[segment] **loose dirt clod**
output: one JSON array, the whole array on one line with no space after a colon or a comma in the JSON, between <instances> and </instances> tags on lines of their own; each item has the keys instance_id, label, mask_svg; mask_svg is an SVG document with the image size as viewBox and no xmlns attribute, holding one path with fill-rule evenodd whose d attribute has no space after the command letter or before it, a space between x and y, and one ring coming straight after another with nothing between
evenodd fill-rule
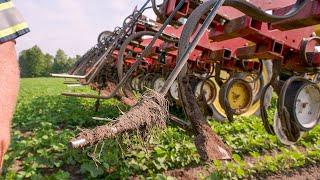
<instances>
[{"instance_id":1,"label":"loose dirt clod","mask_svg":"<svg viewBox=\"0 0 320 180\"><path fill-rule=\"evenodd\" d=\"M86 143L79 145L82 146L89 144L93 144L105 139L112 138L125 132L136 131L142 128L147 130L153 128L165 128L166 124L166 121L169 117L168 103L164 96L154 91L151 90L144 94L140 102L130 110L130 111L116 119L116 123L95 127L97 128L91 129L82 129L80 134L77 136L76 140L85 139Z\"/></svg>"}]
</instances>

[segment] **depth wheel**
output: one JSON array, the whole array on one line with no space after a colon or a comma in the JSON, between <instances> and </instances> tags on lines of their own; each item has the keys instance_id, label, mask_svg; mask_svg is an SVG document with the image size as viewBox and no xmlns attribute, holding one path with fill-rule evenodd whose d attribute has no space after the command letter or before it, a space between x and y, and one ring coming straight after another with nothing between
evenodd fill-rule
<instances>
[{"instance_id":1,"label":"depth wheel","mask_svg":"<svg viewBox=\"0 0 320 180\"><path fill-rule=\"evenodd\" d=\"M242 114L248 110L252 103L253 98L251 86L245 80L236 78L232 78L225 84L224 84L220 90L219 100L225 111L227 110L230 111L226 113L233 113L234 115L238 115Z\"/></svg>"},{"instance_id":2,"label":"depth wheel","mask_svg":"<svg viewBox=\"0 0 320 180\"><path fill-rule=\"evenodd\" d=\"M291 122L295 124L301 131L309 131L313 129L318 123L320 118L320 88L314 83L308 80L301 77L294 77L287 80L290 82L286 82L282 90L280 101L278 108L286 108Z\"/></svg>"},{"instance_id":3,"label":"depth wheel","mask_svg":"<svg viewBox=\"0 0 320 180\"><path fill-rule=\"evenodd\" d=\"M110 31L102 31L104 32L100 33L97 40L98 44L103 44L105 40L106 39L112 35L114 33Z\"/></svg>"},{"instance_id":4,"label":"depth wheel","mask_svg":"<svg viewBox=\"0 0 320 180\"><path fill-rule=\"evenodd\" d=\"M166 79L162 77L159 77L155 79L152 85L152 89L158 92L160 92L165 83Z\"/></svg>"},{"instance_id":5,"label":"depth wheel","mask_svg":"<svg viewBox=\"0 0 320 180\"><path fill-rule=\"evenodd\" d=\"M143 74L140 74L140 75L133 77L130 84L132 89L138 91L140 91L140 84L142 77L143 79Z\"/></svg>"},{"instance_id":6,"label":"depth wheel","mask_svg":"<svg viewBox=\"0 0 320 180\"><path fill-rule=\"evenodd\" d=\"M179 94L179 85L177 80L175 81L174 82L170 88L169 93L170 91L170 96L175 102L179 103L180 99Z\"/></svg>"},{"instance_id":7,"label":"depth wheel","mask_svg":"<svg viewBox=\"0 0 320 180\"><path fill-rule=\"evenodd\" d=\"M139 88L141 91L145 91L149 88L150 89L152 88L152 84L151 86L152 81L154 78L154 74L150 73L146 75L145 75L140 82Z\"/></svg>"},{"instance_id":8,"label":"depth wheel","mask_svg":"<svg viewBox=\"0 0 320 180\"><path fill-rule=\"evenodd\" d=\"M250 83L250 84L253 89L253 103L247 111L241 114L241 116L248 117L254 115L260 116L260 97L263 87L269 82L272 75L272 61L268 60L267 61L263 61L263 69L261 77L257 80L259 81L254 84ZM227 117L225 112L221 105L219 100L220 90L221 88L216 81L214 77L210 79L215 85L216 90L217 94L216 97L210 107L212 112L212 119L220 121L226 121ZM273 89L269 88L266 94L265 102L267 106L270 106L271 104ZM226 72L222 71L221 74L221 78L224 79L228 79L230 75ZM250 79L245 79L248 80Z\"/></svg>"},{"instance_id":9,"label":"depth wheel","mask_svg":"<svg viewBox=\"0 0 320 180\"><path fill-rule=\"evenodd\" d=\"M290 139L286 134L284 130L284 128L281 122L281 118L280 120L279 115L277 111L276 110L274 117L274 131L277 137L282 144L290 146L296 144L299 140L301 138L302 134L303 133L299 132L298 137L295 141L289 140Z\"/></svg>"},{"instance_id":10,"label":"depth wheel","mask_svg":"<svg viewBox=\"0 0 320 180\"><path fill-rule=\"evenodd\" d=\"M217 94L217 90L215 85L213 81L209 79L204 82L202 82L202 81L197 84L195 88L195 94L196 98L200 97L201 93L202 95L202 92L208 105L213 103L214 99L215 99Z\"/></svg>"}]
</instances>

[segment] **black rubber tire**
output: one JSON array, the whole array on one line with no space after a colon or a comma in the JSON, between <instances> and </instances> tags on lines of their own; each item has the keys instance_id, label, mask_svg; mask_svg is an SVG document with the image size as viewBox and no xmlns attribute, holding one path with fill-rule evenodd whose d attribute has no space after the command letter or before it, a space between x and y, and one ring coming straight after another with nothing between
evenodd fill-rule
<instances>
[{"instance_id":1,"label":"black rubber tire","mask_svg":"<svg viewBox=\"0 0 320 180\"><path fill-rule=\"evenodd\" d=\"M113 34L113 32L109 31L102 31L104 32L100 33L97 39L98 44L102 43L102 36L109 36Z\"/></svg>"}]
</instances>

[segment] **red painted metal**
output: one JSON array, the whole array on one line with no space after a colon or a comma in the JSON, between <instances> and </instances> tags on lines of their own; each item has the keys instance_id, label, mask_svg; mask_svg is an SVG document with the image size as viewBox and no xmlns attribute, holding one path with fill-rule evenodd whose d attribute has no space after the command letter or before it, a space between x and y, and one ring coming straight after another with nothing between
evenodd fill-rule
<instances>
[{"instance_id":1,"label":"red painted metal","mask_svg":"<svg viewBox=\"0 0 320 180\"><path fill-rule=\"evenodd\" d=\"M272 28L274 28L282 30L286 30L302 28L308 26L316 25L320 23L320 0L310 0L304 8L297 15L292 18L288 20L277 22L272 24ZM280 16L286 13L292 7L290 6L287 7L281 8L273 11L274 16L275 15L280 15Z\"/></svg>"},{"instance_id":2,"label":"red painted metal","mask_svg":"<svg viewBox=\"0 0 320 180\"><path fill-rule=\"evenodd\" d=\"M296 29L284 32L277 30L269 30L269 24L254 20L253 18L246 16L242 16L242 17L232 20L224 25L222 31L215 30L211 31L210 35L210 39L214 41L221 41L241 37L249 41L253 42L257 44L274 42L275 41L284 43L285 48L291 48L297 50L299 49L301 40L306 37L310 37L315 30L313 27L308 27L301 29Z\"/></svg>"},{"instance_id":3,"label":"red painted metal","mask_svg":"<svg viewBox=\"0 0 320 180\"><path fill-rule=\"evenodd\" d=\"M247 1L253 4L257 7L264 10L269 10L279 8L287 7L295 3L297 1L295 0L249 0ZM221 17L226 18L224 19L231 20L242 16L245 14L238 10L231 7L226 7L226 6L221 8L218 12L218 18ZM185 3L182 9L178 13L178 14L175 18L176 20L182 17L187 17L192 13L193 9L199 5L198 3L191 0L185 0ZM165 8L164 6L163 16L167 17L168 16L172 13L174 9L177 5L179 1L180 0L169 0Z\"/></svg>"},{"instance_id":4,"label":"red painted metal","mask_svg":"<svg viewBox=\"0 0 320 180\"><path fill-rule=\"evenodd\" d=\"M223 7L219 12L219 16L212 24L215 28L203 36L196 48L191 54L189 60L189 67L191 71L203 70L215 63L220 63L223 69L230 71L257 71L260 67L260 63L252 59L269 59L282 61L282 68L289 71L304 72L308 71L306 64L301 58L300 46L303 38L310 37L315 30L314 27L310 27L296 28L302 20L311 19L313 24L315 19L317 20L320 9L318 6L320 0L316 0L309 3L305 8L310 10L309 12L299 13L296 17L289 21L284 21L276 24L272 24L273 29L270 29L270 24L256 20L231 7ZM164 69L169 70L175 67L178 54L178 44L175 43L158 40L148 56L144 58L144 62L140 69L147 72L162 72ZM256 6L265 10L271 10L274 14L281 15L281 13L286 12L297 0L249 0ZM140 21L135 29L137 31L152 31L157 32L162 25L155 22L149 23ZM168 38L179 39L184 26L177 27L171 26L166 28L163 34ZM190 0L186 0L183 8L179 12L175 19L183 17L188 17L195 7L194 1ZM139 52L150 43L151 39L141 39L139 46L133 44L127 49ZM178 0L169 0L164 12L167 17L177 5ZM320 57L319 53L311 52L308 55L315 67L320 66ZM134 57L129 57L125 62L129 66L135 62ZM160 62L159 58L162 54L164 58L163 62ZM286 29L285 31L273 28L278 27ZM227 21L220 21L223 16Z\"/></svg>"},{"instance_id":5,"label":"red painted metal","mask_svg":"<svg viewBox=\"0 0 320 180\"><path fill-rule=\"evenodd\" d=\"M247 1L253 4L257 7L264 10L269 10L273 9L286 7L291 5L295 3L297 1L295 0L249 0ZM232 19L238 18L245 15L245 14L236 9L235 9L231 7L222 7L219 11L219 15L229 20L234 20Z\"/></svg>"},{"instance_id":6,"label":"red painted metal","mask_svg":"<svg viewBox=\"0 0 320 180\"><path fill-rule=\"evenodd\" d=\"M190 2L189 0L185 0L185 2L183 6L178 12L174 19L177 20L182 17L186 17L190 12L191 11L190 8ZM173 12L175 8L178 4L181 1L177 0L169 0L165 8L165 9L164 13L165 12L164 16L168 16Z\"/></svg>"}]
</instances>

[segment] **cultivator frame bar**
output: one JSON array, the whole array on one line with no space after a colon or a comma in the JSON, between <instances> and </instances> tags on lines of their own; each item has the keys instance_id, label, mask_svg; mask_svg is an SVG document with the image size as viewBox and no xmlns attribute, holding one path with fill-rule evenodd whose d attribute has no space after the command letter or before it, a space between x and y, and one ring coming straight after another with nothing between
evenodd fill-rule
<instances>
[{"instance_id":1,"label":"cultivator frame bar","mask_svg":"<svg viewBox=\"0 0 320 180\"><path fill-rule=\"evenodd\" d=\"M71 93L62 93L67 96L101 99L109 99L119 95L129 98L128 93L133 89L144 91L146 86L151 89L156 89L163 96L167 96L174 105L183 105L188 117L188 105L197 107L201 104L201 109L210 109L211 112L204 114L215 119L227 119L232 123L234 115L251 115L259 111L267 133L275 134L284 144L293 144L299 140L302 132L314 129L303 127L309 124L318 124L320 117L320 110L311 113L312 106L320 107L320 89L317 85L320 63L320 39L317 35L318 30L315 25L320 24L320 0L287 0L269 1L253 0L249 1L241 0L210 0L203 2L199 0L165 0L163 4L157 5L154 0L148 0L139 11L135 11L126 19L122 28L116 28L114 32L109 32L104 36L99 36L99 43L79 60L69 74L52 75L58 77L78 79L81 85L89 85L97 90L102 95L95 95ZM279 99L276 116L273 125L269 123L266 110L270 100L271 86L277 92ZM156 21L150 20L141 14L148 8L149 1L157 17ZM192 105L184 99L185 93L191 93L199 101ZM192 91L187 92L181 89L182 81L187 78ZM182 127L191 127L175 117L175 121ZM295 97L299 102L293 101L291 105L285 104L291 97ZM109 82L116 84L107 92ZM75 146L79 146L79 141L75 141ZM265 65L272 61L272 66ZM313 96L319 101L312 101ZM310 119L303 119L301 114ZM205 103L200 103L201 97Z\"/></svg>"}]
</instances>

